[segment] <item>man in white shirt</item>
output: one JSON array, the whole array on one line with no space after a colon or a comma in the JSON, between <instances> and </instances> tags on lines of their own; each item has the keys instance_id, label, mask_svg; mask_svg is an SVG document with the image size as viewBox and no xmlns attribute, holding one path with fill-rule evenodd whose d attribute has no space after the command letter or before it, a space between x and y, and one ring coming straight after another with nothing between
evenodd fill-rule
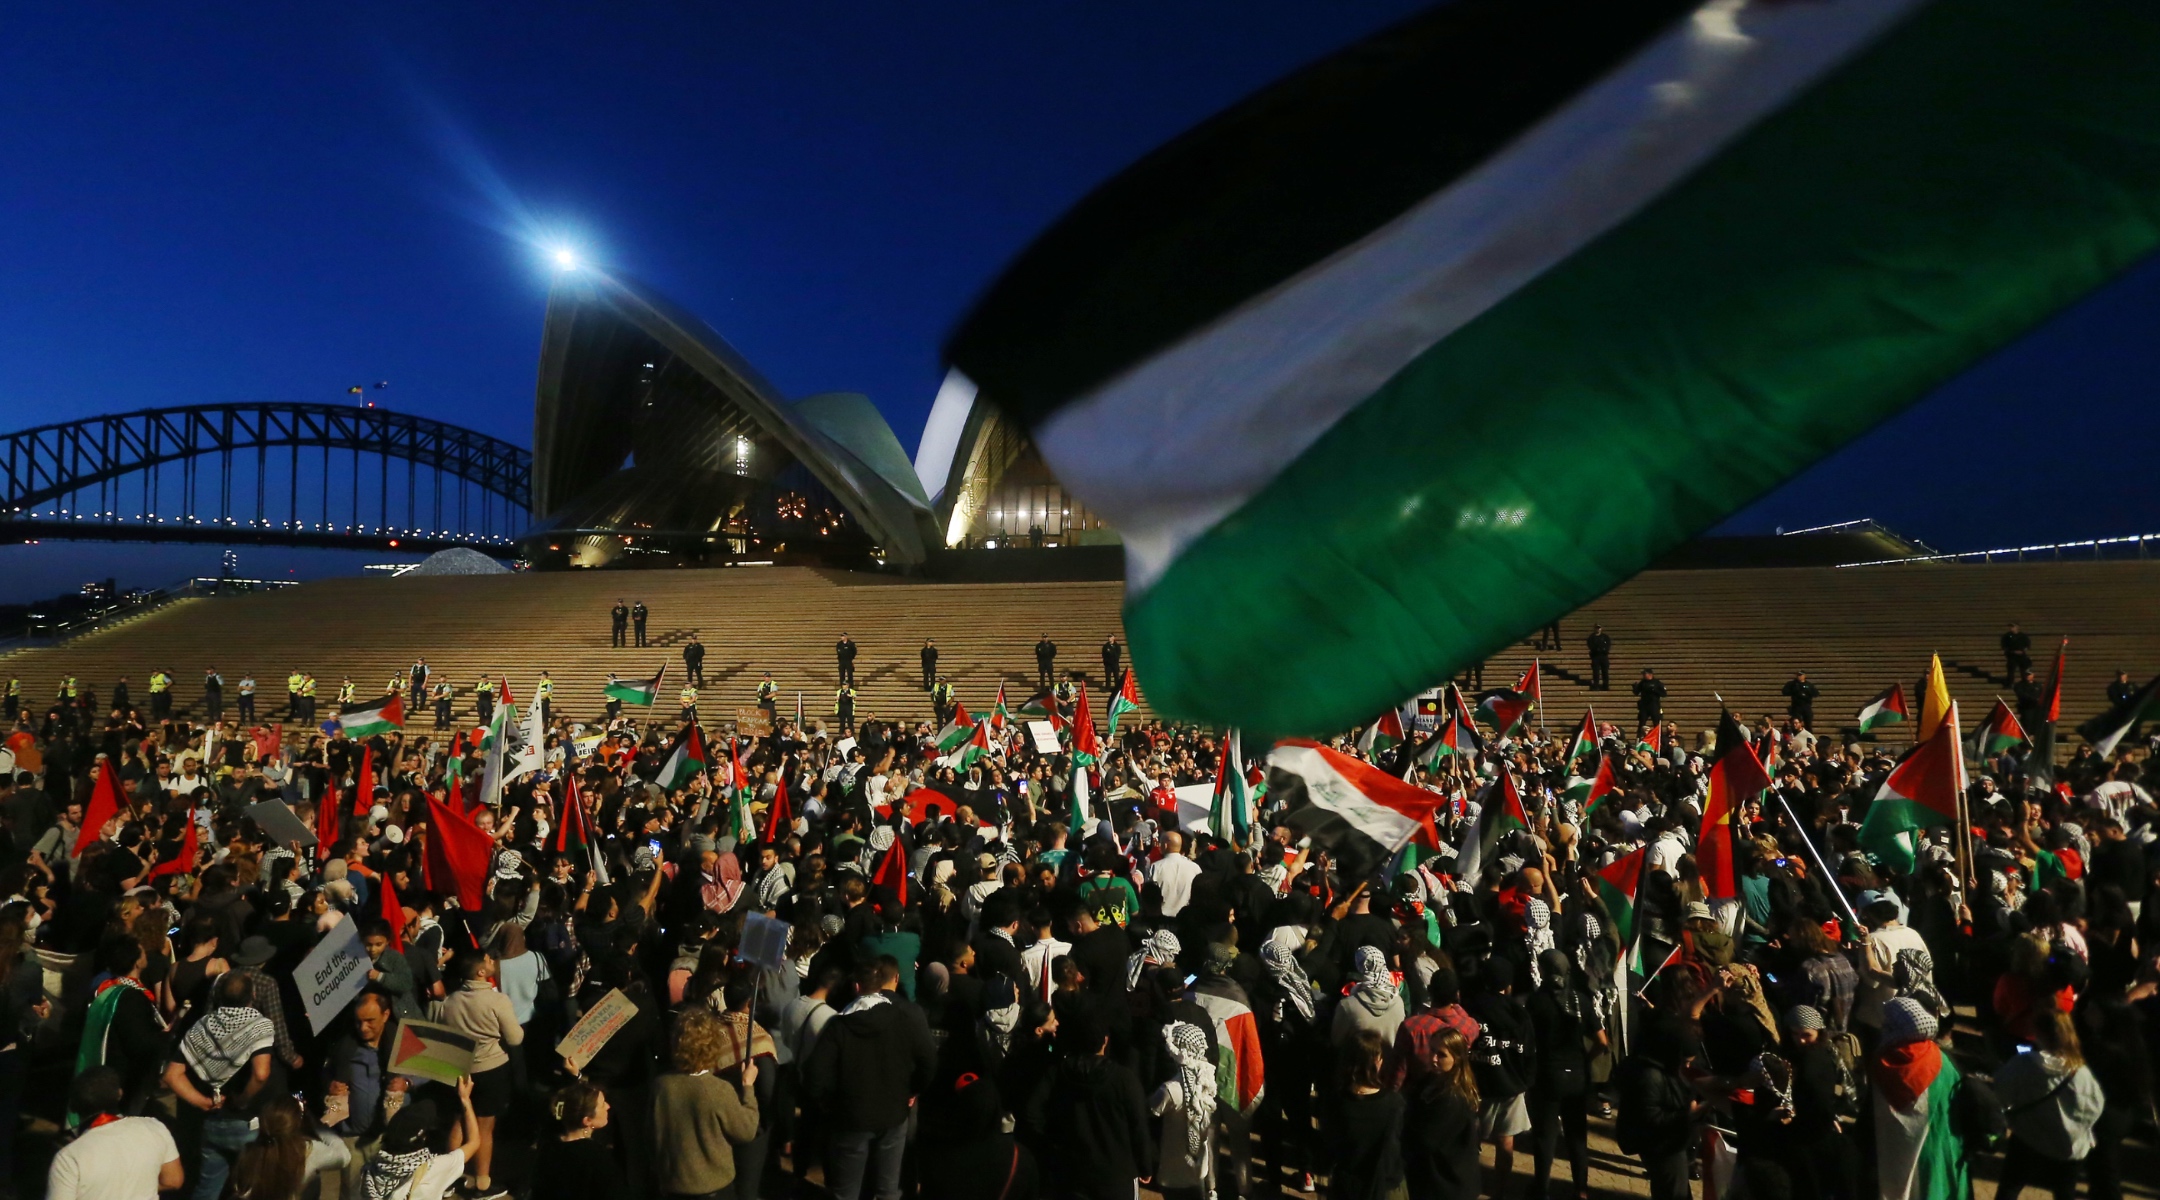
<instances>
[{"instance_id":1,"label":"man in white shirt","mask_svg":"<svg viewBox=\"0 0 2160 1200\"><path fill-rule=\"evenodd\" d=\"M1056 960L1070 953L1072 944L1056 938L1051 915L1045 910L1039 909L1028 918L1035 931L1035 940L1021 952L1022 962L1029 976L1031 995L1046 1000L1052 995L1054 988L1050 972Z\"/></svg>"},{"instance_id":2,"label":"man in white shirt","mask_svg":"<svg viewBox=\"0 0 2160 1200\"><path fill-rule=\"evenodd\" d=\"M164 1124L153 1118L120 1116L124 1091L117 1071L99 1066L77 1076L70 1088L70 1103L89 1128L54 1157L49 1170L47 1196L55 1200L155 1200L159 1193L180 1188L186 1174L174 1140Z\"/></svg>"},{"instance_id":3,"label":"man in white shirt","mask_svg":"<svg viewBox=\"0 0 2160 1200\"><path fill-rule=\"evenodd\" d=\"M1163 898L1163 912L1166 917L1176 917L1190 901L1193 880L1200 874L1200 868L1190 859L1182 855L1182 834L1174 830L1162 832L1158 839L1163 851L1162 855L1148 867L1148 879L1159 887Z\"/></svg>"}]
</instances>

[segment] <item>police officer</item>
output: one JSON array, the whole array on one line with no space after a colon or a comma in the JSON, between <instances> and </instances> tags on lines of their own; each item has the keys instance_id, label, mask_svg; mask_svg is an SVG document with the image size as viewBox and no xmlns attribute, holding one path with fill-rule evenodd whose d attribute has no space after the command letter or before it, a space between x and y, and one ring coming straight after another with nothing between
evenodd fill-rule
<instances>
[{"instance_id":1,"label":"police officer","mask_svg":"<svg viewBox=\"0 0 2160 1200\"><path fill-rule=\"evenodd\" d=\"M540 679L535 688L535 703L539 706L543 725L550 723L552 719L551 703L554 685L548 672L543 670L540 674Z\"/></svg>"},{"instance_id":2,"label":"police officer","mask_svg":"<svg viewBox=\"0 0 2160 1200\"><path fill-rule=\"evenodd\" d=\"M1038 667L1039 686L1046 688L1052 686L1054 679L1054 665L1058 647L1045 632L1035 646L1035 655Z\"/></svg>"},{"instance_id":3,"label":"police officer","mask_svg":"<svg viewBox=\"0 0 2160 1200\"><path fill-rule=\"evenodd\" d=\"M1101 648L1101 659L1104 671L1104 685L1106 692L1115 693L1120 686L1120 671L1123 649L1115 633L1107 636Z\"/></svg>"},{"instance_id":4,"label":"police officer","mask_svg":"<svg viewBox=\"0 0 2160 1200\"><path fill-rule=\"evenodd\" d=\"M932 690L937 677L936 668L939 657L939 652L933 640L926 638L920 653L920 657L924 690Z\"/></svg>"},{"instance_id":5,"label":"police officer","mask_svg":"<svg viewBox=\"0 0 2160 1200\"><path fill-rule=\"evenodd\" d=\"M681 652L685 666L687 679L692 683L702 687L705 682L702 669L706 654L706 649L694 631Z\"/></svg>"},{"instance_id":6,"label":"police officer","mask_svg":"<svg viewBox=\"0 0 2160 1200\"><path fill-rule=\"evenodd\" d=\"M611 642L612 647L624 647L626 643L629 618L629 610L623 600L619 598L610 612Z\"/></svg>"},{"instance_id":7,"label":"police officer","mask_svg":"<svg viewBox=\"0 0 2160 1200\"><path fill-rule=\"evenodd\" d=\"M1788 715L1798 719L1805 726L1812 727L1814 719L1813 712L1813 702L1820 694L1820 688L1808 680L1806 672L1800 671L1781 688L1781 694L1788 698Z\"/></svg>"},{"instance_id":8,"label":"police officer","mask_svg":"<svg viewBox=\"0 0 2160 1200\"><path fill-rule=\"evenodd\" d=\"M207 668L203 687L203 694L207 719L213 723L223 720L223 702L224 682L214 668Z\"/></svg>"},{"instance_id":9,"label":"police officer","mask_svg":"<svg viewBox=\"0 0 2160 1200\"><path fill-rule=\"evenodd\" d=\"M1662 721L1662 703L1667 693L1666 685L1655 677L1654 671L1646 668L1642 671L1641 678L1631 689L1637 700L1637 718L1639 726L1654 724Z\"/></svg>"},{"instance_id":10,"label":"police officer","mask_svg":"<svg viewBox=\"0 0 2160 1200\"><path fill-rule=\"evenodd\" d=\"M647 646L647 623L650 612L642 599L632 607L631 614L635 637L635 645L642 648Z\"/></svg>"},{"instance_id":11,"label":"police officer","mask_svg":"<svg viewBox=\"0 0 2160 1200\"><path fill-rule=\"evenodd\" d=\"M678 722L687 724L698 720L697 706L699 695L698 688L693 684L686 683L680 690L679 695L680 713Z\"/></svg>"},{"instance_id":12,"label":"police officer","mask_svg":"<svg viewBox=\"0 0 2160 1200\"><path fill-rule=\"evenodd\" d=\"M2111 707L2122 705L2137 693L2139 687L2132 681L2128 671L2119 669L2114 680L2105 691Z\"/></svg>"},{"instance_id":13,"label":"police officer","mask_svg":"<svg viewBox=\"0 0 2160 1200\"><path fill-rule=\"evenodd\" d=\"M756 689L756 697L759 707L765 711L769 724L777 725L777 714L776 710L779 688L769 672L765 672Z\"/></svg>"},{"instance_id":14,"label":"police officer","mask_svg":"<svg viewBox=\"0 0 2160 1200\"><path fill-rule=\"evenodd\" d=\"M121 675L115 685L112 697L112 707L124 713L131 711L128 677ZM74 706L77 693L74 678L70 676L63 688L68 706Z\"/></svg>"},{"instance_id":15,"label":"police officer","mask_svg":"<svg viewBox=\"0 0 2160 1200\"><path fill-rule=\"evenodd\" d=\"M172 711L170 691L173 677L162 668L153 671L149 681L153 719L161 721L169 719Z\"/></svg>"},{"instance_id":16,"label":"police officer","mask_svg":"<svg viewBox=\"0 0 2160 1200\"><path fill-rule=\"evenodd\" d=\"M495 703L496 684L492 678L483 676L475 685L476 708L478 724L485 726L491 721Z\"/></svg>"},{"instance_id":17,"label":"police officer","mask_svg":"<svg viewBox=\"0 0 2160 1200\"><path fill-rule=\"evenodd\" d=\"M251 723L256 720L255 700L257 684L251 672L246 672L237 685L237 706L240 719Z\"/></svg>"},{"instance_id":18,"label":"police officer","mask_svg":"<svg viewBox=\"0 0 2160 1200\"><path fill-rule=\"evenodd\" d=\"M954 712L955 688L944 677L938 676L931 692L936 724L941 728L952 719Z\"/></svg>"},{"instance_id":19,"label":"police officer","mask_svg":"<svg viewBox=\"0 0 2160 1200\"><path fill-rule=\"evenodd\" d=\"M435 728L439 730L449 728L452 718L452 708L454 689L446 680L439 680L434 686L433 694L435 715Z\"/></svg>"},{"instance_id":20,"label":"police officer","mask_svg":"<svg viewBox=\"0 0 2160 1200\"><path fill-rule=\"evenodd\" d=\"M299 696L303 720L311 725L315 723L317 712L316 694L318 685L311 673L302 672L300 677Z\"/></svg>"},{"instance_id":21,"label":"police officer","mask_svg":"<svg viewBox=\"0 0 2160 1200\"><path fill-rule=\"evenodd\" d=\"M1609 668L1612 640L1601 624L1596 624L1586 641L1591 664L1591 681L1590 686L1592 690L1610 690Z\"/></svg>"},{"instance_id":22,"label":"police officer","mask_svg":"<svg viewBox=\"0 0 2160 1200\"><path fill-rule=\"evenodd\" d=\"M356 686L350 677L346 676L342 678L337 694L337 701L340 713L353 707L356 701Z\"/></svg>"},{"instance_id":23,"label":"police officer","mask_svg":"<svg viewBox=\"0 0 2160 1200\"><path fill-rule=\"evenodd\" d=\"M857 691L851 684L843 683L836 691L835 713L838 725L838 731L841 736L851 736L854 729L855 705Z\"/></svg>"},{"instance_id":24,"label":"police officer","mask_svg":"<svg viewBox=\"0 0 2160 1200\"><path fill-rule=\"evenodd\" d=\"M430 669L424 657L418 657L409 672L412 704L417 710L426 694L427 681L430 675Z\"/></svg>"},{"instance_id":25,"label":"police officer","mask_svg":"<svg viewBox=\"0 0 2160 1200\"><path fill-rule=\"evenodd\" d=\"M11 725L19 715L21 707L21 680L17 677L11 676L7 683L4 704L4 715L7 722Z\"/></svg>"},{"instance_id":26,"label":"police officer","mask_svg":"<svg viewBox=\"0 0 2160 1200\"><path fill-rule=\"evenodd\" d=\"M2018 623L2012 622L1999 640L2002 653L2006 663L2006 676L2013 681L2017 680L2022 672L2030 668L2032 664L2030 652L2031 642L2030 636L2022 632Z\"/></svg>"},{"instance_id":27,"label":"police officer","mask_svg":"<svg viewBox=\"0 0 2160 1200\"><path fill-rule=\"evenodd\" d=\"M836 660L840 681L843 686L851 686L855 683L854 666L858 651L857 645L847 633L843 632L835 645Z\"/></svg>"},{"instance_id":28,"label":"police officer","mask_svg":"<svg viewBox=\"0 0 2160 1200\"><path fill-rule=\"evenodd\" d=\"M287 720L294 721L299 719L301 713L300 698L301 688L304 676L300 670L294 669L288 675L288 695Z\"/></svg>"},{"instance_id":29,"label":"police officer","mask_svg":"<svg viewBox=\"0 0 2160 1200\"><path fill-rule=\"evenodd\" d=\"M1058 682L1053 689L1053 695L1061 713L1073 713L1078 691L1076 683L1079 673L1075 672L1072 677Z\"/></svg>"}]
</instances>

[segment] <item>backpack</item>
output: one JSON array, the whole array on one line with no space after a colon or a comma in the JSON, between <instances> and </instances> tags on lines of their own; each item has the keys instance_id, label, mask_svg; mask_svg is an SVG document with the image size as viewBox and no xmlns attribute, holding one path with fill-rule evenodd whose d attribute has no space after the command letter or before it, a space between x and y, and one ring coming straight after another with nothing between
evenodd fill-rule
<instances>
[{"instance_id":1,"label":"backpack","mask_svg":"<svg viewBox=\"0 0 2160 1200\"><path fill-rule=\"evenodd\" d=\"M1963 1074L1952 1099L1951 1126L1969 1150L1992 1147L2002 1141L2009 1133L2008 1116L1998 1099L1992 1081L1984 1076Z\"/></svg>"}]
</instances>

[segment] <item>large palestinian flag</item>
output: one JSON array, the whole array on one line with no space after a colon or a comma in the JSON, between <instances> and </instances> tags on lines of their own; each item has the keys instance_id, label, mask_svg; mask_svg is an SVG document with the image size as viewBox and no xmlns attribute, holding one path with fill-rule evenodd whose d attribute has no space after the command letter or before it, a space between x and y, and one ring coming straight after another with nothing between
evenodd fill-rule
<instances>
[{"instance_id":1,"label":"large palestinian flag","mask_svg":"<svg viewBox=\"0 0 2160 1200\"><path fill-rule=\"evenodd\" d=\"M2101 757L2111 756L2126 736L2132 736L2142 722L2160 717L2160 675L2108 711L2082 724L2077 731Z\"/></svg>"},{"instance_id":2,"label":"large palestinian flag","mask_svg":"<svg viewBox=\"0 0 2160 1200\"><path fill-rule=\"evenodd\" d=\"M700 771L704 770L711 764L699 727L693 723L686 726L675 747L663 765L656 781L663 790L671 791L688 785Z\"/></svg>"},{"instance_id":3,"label":"large palestinian flag","mask_svg":"<svg viewBox=\"0 0 2160 1200\"><path fill-rule=\"evenodd\" d=\"M1260 732L1341 730L1588 601L2115 276L2160 244L2160 35L2149 0L1828 0L1456 0L1430 9L1286 77L1167 143L1098 188L1024 251L949 340L951 365L1030 432L1056 476L1119 530L1128 554L1126 627L1157 711Z\"/></svg>"},{"instance_id":4,"label":"large palestinian flag","mask_svg":"<svg viewBox=\"0 0 2160 1200\"><path fill-rule=\"evenodd\" d=\"M665 662L661 668L650 680L623 680L610 673L603 689L606 698L628 704L643 706L652 706L667 668Z\"/></svg>"},{"instance_id":5,"label":"large palestinian flag","mask_svg":"<svg viewBox=\"0 0 2160 1200\"><path fill-rule=\"evenodd\" d=\"M1910 719L1910 712L1900 683L1894 682L1890 687L1879 693L1860 709L1856 716L1858 730L1863 736L1885 726L1902 723Z\"/></svg>"},{"instance_id":6,"label":"large palestinian flag","mask_svg":"<svg viewBox=\"0 0 2160 1200\"><path fill-rule=\"evenodd\" d=\"M1742 805L1767 789L1771 783L1743 728L1728 709L1722 713L1695 854L1705 895L1712 899L1729 899L1737 897L1737 845Z\"/></svg>"},{"instance_id":7,"label":"large palestinian flag","mask_svg":"<svg viewBox=\"0 0 2160 1200\"><path fill-rule=\"evenodd\" d=\"M401 730L404 719L403 704L400 694L392 692L371 706L345 709L338 714L337 721L348 738L360 739Z\"/></svg>"},{"instance_id":8,"label":"large palestinian flag","mask_svg":"<svg viewBox=\"0 0 2160 1200\"><path fill-rule=\"evenodd\" d=\"M1867 810L1859 834L1860 847L1902 871L1912 870L1917 847L1912 836L1917 831L1958 822L1959 801L1967 782L1959 736L1956 705L1954 701L1934 734L1908 751L1893 768Z\"/></svg>"},{"instance_id":9,"label":"large palestinian flag","mask_svg":"<svg viewBox=\"0 0 2160 1200\"><path fill-rule=\"evenodd\" d=\"M1439 840L1431 819L1442 798L1367 763L1302 739L1278 743L1269 756L1267 786L1272 803L1286 806L1282 820L1328 850L1341 867L1344 881L1366 881L1391 861L1399 849L1415 837L1436 848Z\"/></svg>"}]
</instances>

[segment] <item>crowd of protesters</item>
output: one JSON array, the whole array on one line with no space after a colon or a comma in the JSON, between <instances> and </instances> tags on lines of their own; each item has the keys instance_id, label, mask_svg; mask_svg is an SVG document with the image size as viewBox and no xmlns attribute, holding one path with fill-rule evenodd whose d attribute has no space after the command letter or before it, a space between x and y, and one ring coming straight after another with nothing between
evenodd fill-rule
<instances>
[{"instance_id":1,"label":"crowd of protesters","mask_svg":"<svg viewBox=\"0 0 2160 1200\"><path fill-rule=\"evenodd\" d=\"M1218 776L1220 737L1126 715L1089 765L1074 765L1072 709L1051 701L1064 752L1042 754L1021 720L999 721L986 754L940 749L932 721L862 719L849 736L780 719L756 737L708 727L704 768L671 789L657 784L684 731L628 715L589 728L556 711L536 767L483 796L488 753L477 736L304 734L65 709L17 716L0 813L0 1181L14 1178L22 1113L64 1129L46 1179L54 1196L370 1200L470 1197L1132 1197L1140 1186L1180 1200L1309 1192L1357 1200L1534 1196L1590 1194L1589 1127L1603 1123L1661 1200L1707 1175L1723 1197L1963 1197L1977 1168L2061 1195L2120 1196L2124 1140L2151 1116L2156 824L2135 747L2046 771L2015 748L1972 771L1970 854L1934 830L1905 870L1863 854L1856 832L1901 747L1771 717L1743 730L1772 785L1740 812L1735 895L1706 888L1696 857L1716 733L1598 726L1594 756L1569 758L1575 725L1543 737L1537 716L1462 753L1435 756L1419 736L1370 757L1438 794L1438 837L1377 864L1330 855L1262 794L1249 814L1178 795ZM319 1032L306 1017L293 968L343 922L355 923L372 962L366 989ZM391 1071L395 1029L405 1020L449 1026L472 1043L471 1070L454 1086ZM494 839L483 880L448 879L427 849L438 804ZM1520 792L1530 827L1501 835L1472 879L1454 870L1505 774ZM555 1050L581 1016L618 991L635 1013L583 1062ZM245 811L280 800L327 845L279 844ZM739 954L752 916L786 923L779 966ZM1639 851L1644 867L1629 910L1615 912L1599 875ZM82 828L106 770L121 788L121 812ZM1579 798L1602 758L1619 786L1586 813Z\"/></svg>"}]
</instances>

